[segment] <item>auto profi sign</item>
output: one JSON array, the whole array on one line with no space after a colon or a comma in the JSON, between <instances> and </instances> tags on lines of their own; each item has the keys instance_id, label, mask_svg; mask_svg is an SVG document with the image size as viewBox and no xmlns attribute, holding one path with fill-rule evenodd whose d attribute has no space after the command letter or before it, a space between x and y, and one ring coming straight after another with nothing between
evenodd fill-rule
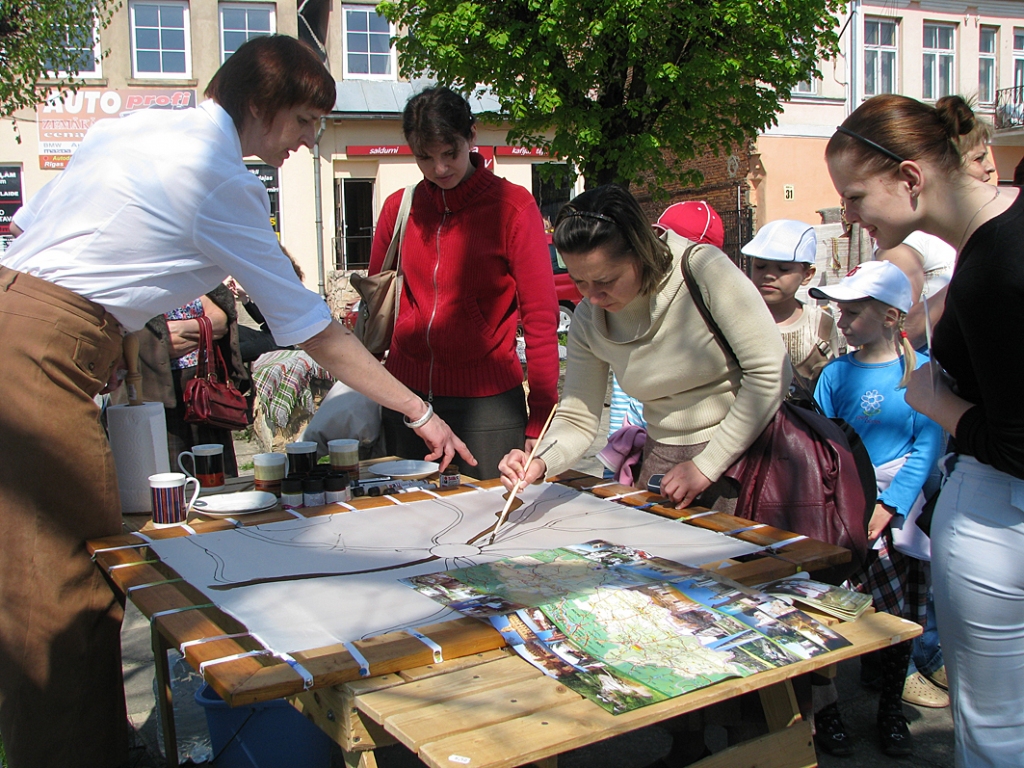
<instances>
[{"instance_id":1,"label":"auto profi sign","mask_svg":"<svg viewBox=\"0 0 1024 768\"><path fill-rule=\"evenodd\" d=\"M101 119L119 118L143 109L167 109L174 110L194 107L196 103L195 90L171 89L146 89L114 90L82 87L76 93L52 91L44 104L37 107L40 169L57 170L63 169L91 126Z\"/></svg>"}]
</instances>

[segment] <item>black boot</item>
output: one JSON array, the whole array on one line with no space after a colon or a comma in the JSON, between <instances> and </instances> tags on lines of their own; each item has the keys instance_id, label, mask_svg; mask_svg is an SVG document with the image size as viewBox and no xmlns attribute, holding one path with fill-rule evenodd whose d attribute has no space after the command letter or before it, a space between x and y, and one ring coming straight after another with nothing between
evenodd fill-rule
<instances>
[{"instance_id":1,"label":"black boot","mask_svg":"<svg viewBox=\"0 0 1024 768\"><path fill-rule=\"evenodd\" d=\"M880 692L877 722L881 749L885 755L892 757L906 757L912 755L913 751L912 739L902 704L902 693L911 654L911 641L906 641L877 652L880 665Z\"/></svg>"},{"instance_id":2,"label":"black boot","mask_svg":"<svg viewBox=\"0 0 1024 768\"><path fill-rule=\"evenodd\" d=\"M849 756L854 754L854 745L847 733L843 723L836 702L824 707L814 715L815 734L814 739L817 746L829 755L838 756Z\"/></svg>"}]
</instances>

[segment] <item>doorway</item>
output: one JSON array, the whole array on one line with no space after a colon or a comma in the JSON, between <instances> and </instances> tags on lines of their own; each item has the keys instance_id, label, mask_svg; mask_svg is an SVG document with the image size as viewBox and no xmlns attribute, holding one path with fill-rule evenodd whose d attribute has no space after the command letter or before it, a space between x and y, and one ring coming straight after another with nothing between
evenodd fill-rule
<instances>
[{"instance_id":1,"label":"doorway","mask_svg":"<svg viewBox=\"0 0 1024 768\"><path fill-rule=\"evenodd\" d=\"M366 269L369 265L373 234L373 217L374 179L337 178L335 182L336 235L335 240L335 269L343 270Z\"/></svg>"}]
</instances>

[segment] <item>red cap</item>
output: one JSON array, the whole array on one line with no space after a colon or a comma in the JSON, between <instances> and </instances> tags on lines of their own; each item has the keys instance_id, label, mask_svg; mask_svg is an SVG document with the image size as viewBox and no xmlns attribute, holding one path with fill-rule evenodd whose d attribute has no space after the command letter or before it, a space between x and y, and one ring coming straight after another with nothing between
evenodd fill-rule
<instances>
[{"instance_id":1,"label":"red cap","mask_svg":"<svg viewBox=\"0 0 1024 768\"><path fill-rule=\"evenodd\" d=\"M669 229L686 238L698 243L708 243L722 249L724 242L724 228L718 213L705 201L684 201L670 206L663 212L655 225L667 230Z\"/></svg>"}]
</instances>

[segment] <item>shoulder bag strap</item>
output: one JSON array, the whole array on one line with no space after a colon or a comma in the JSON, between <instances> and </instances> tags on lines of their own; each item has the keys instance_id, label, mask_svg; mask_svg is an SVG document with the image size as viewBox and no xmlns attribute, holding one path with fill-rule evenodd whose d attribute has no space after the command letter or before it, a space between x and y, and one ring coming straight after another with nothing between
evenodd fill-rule
<instances>
[{"instance_id":1,"label":"shoulder bag strap","mask_svg":"<svg viewBox=\"0 0 1024 768\"><path fill-rule=\"evenodd\" d=\"M405 226L410 213L415 190L418 183L405 188L399 210L396 219L392 238L382 264L381 272L393 269L400 270L401 249L404 238Z\"/></svg>"},{"instance_id":2,"label":"shoulder bag strap","mask_svg":"<svg viewBox=\"0 0 1024 768\"><path fill-rule=\"evenodd\" d=\"M705 302L696 279L694 278L690 264L691 252L699 245L695 243L689 246L683 255L681 262L682 270L686 284L695 305L712 334L725 351L739 365L739 360L711 313Z\"/></svg>"},{"instance_id":3,"label":"shoulder bag strap","mask_svg":"<svg viewBox=\"0 0 1024 768\"><path fill-rule=\"evenodd\" d=\"M209 379L210 367L213 362L212 323L208 317L203 315L196 318L199 326L198 361L197 366L196 378Z\"/></svg>"},{"instance_id":4,"label":"shoulder bag strap","mask_svg":"<svg viewBox=\"0 0 1024 768\"><path fill-rule=\"evenodd\" d=\"M690 253L697 244L690 246L684 254L682 261L682 268L686 284L696 307L713 335L726 351L739 364L738 359L712 315L704 300L697 282L693 276L689 262ZM815 400L811 391L804 384L800 376L793 370L793 384L800 395L812 405L812 409L818 413L824 415L819 405Z\"/></svg>"}]
</instances>

